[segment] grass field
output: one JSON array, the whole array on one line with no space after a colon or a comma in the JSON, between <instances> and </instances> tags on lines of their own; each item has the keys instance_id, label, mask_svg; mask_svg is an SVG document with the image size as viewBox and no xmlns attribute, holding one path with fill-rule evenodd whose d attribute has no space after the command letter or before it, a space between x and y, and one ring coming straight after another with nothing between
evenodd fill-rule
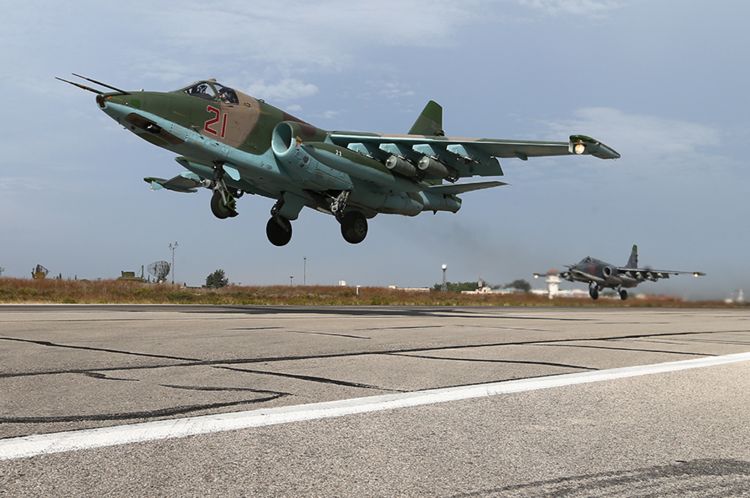
<instances>
[{"instance_id":1,"label":"grass field","mask_svg":"<svg viewBox=\"0 0 750 498\"><path fill-rule=\"evenodd\" d=\"M427 306L566 306L649 307L731 307L719 301L687 302L675 298L655 296L647 299L630 299L624 302L617 299L602 299L595 301L585 298L560 298L551 300L546 297L529 294L493 295L469 295L452 292L424 292L396 290L378 287L360 287L358 296L356 289L349 287L325 286L230 286L220 289L188 288L167 284L151 284L129 281L107 280L96 281L74 280L40 280L0 278L0 303L117 304L207 304L230 305L358 305Z\"/></svg>"}]
</instances>

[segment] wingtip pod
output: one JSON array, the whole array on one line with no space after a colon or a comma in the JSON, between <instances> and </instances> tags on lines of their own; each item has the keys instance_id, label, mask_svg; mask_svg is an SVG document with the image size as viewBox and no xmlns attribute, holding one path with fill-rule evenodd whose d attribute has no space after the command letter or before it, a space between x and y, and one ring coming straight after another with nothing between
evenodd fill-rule
<instances>
[{"instance_id":1,"label":"wingtip pod","mask_svg":"<svg viewBox=\"0 0 750 498\"><path fill-rule=\"evenodd\" d=\"M619 153L610 147L595 139L584 135L571 135L569 142L569 153L579 155L588 154L601 159L617 159L621 157Z\"/></svg>"}]
</instances>

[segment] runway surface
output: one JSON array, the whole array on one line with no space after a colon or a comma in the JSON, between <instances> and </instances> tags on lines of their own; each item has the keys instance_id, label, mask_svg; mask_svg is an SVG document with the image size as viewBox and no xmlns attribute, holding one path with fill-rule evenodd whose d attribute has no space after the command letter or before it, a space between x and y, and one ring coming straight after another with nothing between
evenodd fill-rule
<instances>
[{"instance_id":1,"label":"runway surface","mask_svg":"<svg viewBox=\"0 0 750 498\"><path fill-rule=\"evenodd\" d=\"M750 495L750 354L750 318L750 312L733 310L433 308L324 308L169 306L0 306L0 494L168 495L351 494L516 495ZM10 450L21 446L33 456L23 458Z\"/></svg>"}]
</instances>

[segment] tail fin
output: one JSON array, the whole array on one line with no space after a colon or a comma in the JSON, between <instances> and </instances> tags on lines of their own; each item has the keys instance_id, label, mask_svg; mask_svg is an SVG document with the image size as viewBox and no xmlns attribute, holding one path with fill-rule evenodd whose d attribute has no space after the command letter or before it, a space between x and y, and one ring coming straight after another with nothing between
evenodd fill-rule
<instances>
[{"instance_id":1,"label":"tail fin","mask_svg":"<svg viewBox=\"0 0 750 498\"><path fill-rule=\"evenodd\" d=\"M628 261L626 267L629 268L637 268L638 266L638 249L637 245L634 244L632 247L631 253Z\"/></svg>"},{"instance_id":2,"label":"tail fin","mask_svg":"<svg viewBox=\"0 0 750 498\"><path fill-rule=\"evenodd\" d=\"M431 100L426 105L421 113L409 131L409 134L425 135L444 136L444 133L442 125L442 107L437 103Z\"/></svg>"}]
</instances>

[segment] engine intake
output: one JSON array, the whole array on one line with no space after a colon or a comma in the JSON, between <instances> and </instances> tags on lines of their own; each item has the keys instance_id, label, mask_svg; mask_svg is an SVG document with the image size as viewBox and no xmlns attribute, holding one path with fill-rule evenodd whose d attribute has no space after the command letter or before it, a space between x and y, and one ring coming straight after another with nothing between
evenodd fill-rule
<instances>
[{"instance_id":1,"label":"engine intake","mask_svg":"<svg viewBox=\"0 0 750 498\"><path fill-rule=\"evenodd\" d=\"M306 141L315 142L324 141L326 135L325 132L309 124L290 121L283 121L276 125L272 133L271 144L272 150L277 157L281 158L285 156L296 146L298 141Z\"/></svg>"}]
</instances>

